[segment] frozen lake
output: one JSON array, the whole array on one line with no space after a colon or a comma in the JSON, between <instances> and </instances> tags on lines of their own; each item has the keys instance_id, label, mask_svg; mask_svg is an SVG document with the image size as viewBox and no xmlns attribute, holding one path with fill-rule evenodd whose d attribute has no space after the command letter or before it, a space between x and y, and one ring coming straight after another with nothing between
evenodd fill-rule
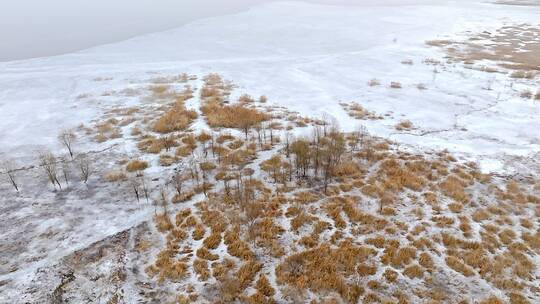
<instances>
[{"instance_id":1,"label":"frozen lake","mask_svg":"<svg viewBox=\"0 0 540 304\"><path fill-rule=\"evenodd\" d=\"M0 61L8 61L65 54L95 46L124 40L139 35L171 29L199 19L241 12L261 3L274 2L276 0L231 0L227 1L209 0L141 0L135 1L121 0L111 1L101 0L87 1L53 0L49 1L31 0L21 0L19 1L5 1L0 12ZM383 1L365 0L356 1L348 0L305 0L309 2L342 5L392 5L428 3L435 3L440 1L387 0Z\"/></svg>"}]
</instances>

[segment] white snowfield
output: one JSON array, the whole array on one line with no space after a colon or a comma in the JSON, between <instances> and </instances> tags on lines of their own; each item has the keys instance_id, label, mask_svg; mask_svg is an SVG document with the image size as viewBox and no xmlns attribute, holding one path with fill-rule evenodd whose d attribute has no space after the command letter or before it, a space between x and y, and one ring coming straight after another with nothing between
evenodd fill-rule
<instances>
[{"instance_id":1,"label":"white snowfield","mask_svg":"<svg viewBox=\"0 0 540 304\"><path fill-rule=\"evenodd\" d=\"M120 88L148 73L172 74L182 72L198 74L217 72L234 81L244 90L253 94L265 94L274 102L305 114L319 116L326 113L336 118L345 129L353 129L359 122L349 118L337 103L354 101L379 114L392 113L392 119L366 123L369 131L407 144L443 148L472 155L479 159L495 160L506 154L533 157L540 149L540 111L537 103L520 99L518 94L509 88L509 76L464 69L458 65L435 73L433 67L421 63L428 58L442 59L444 55L439 49L426 47L425 40L450 38L470 32L490 31L506 24L534 23L540 21L540 9L536 6L507 6L475 1L433 1L431 5L409 1L389 1L387 5L369 1L362 5L335 6L288 2L279 2L259 6L240 14L201 20L174 30L148 35L63 56L4 63L0 63L0 152L27 154L37 147L55 143L58 130L88 121L99 113L99 105L82 102L76 98L81 94L100 95L103 91ZM427 135L395 134L393 126L401 119L409 119ZM387 87L392 80L402 83L404 89L392 90ZM366 83L373 78L380 79L382 87L369 87ZM486 161L484 170L501 169L497 165ZM429 89L422 92L415 86L421 82ZM106 82L95 82L96 77L113 78ZM414 65L399 64L404 60L412 60Z\"/></svg>"},{"instance_id":2,"label":"white snowfield","mask_svg":"<svg viewBox=\"0 0 540 304\"><path fill-rule=\"evenodd\" d=\"M113 99L103 96L104 92L125 90L133 84L153 77L176 75L183 72L201 76L215 71L240 86L237 91L257 95L266 95L271 103L284 106L305 116L333 116L345 130L353 130L363 123L371 133L392 139L411 149L445 149L480 163L484 170L508 173L523 168L508 161L520 156L529 173L538 175L540 148L540 102L520 97L520 90L540 90L540 79L512 79L506 74L493 74L466 68L460 63L438 66L424 64L425 59L435 59L444 62L446 54L439 48L426 46L426 40L466 38L468 34L495 30L507 24L539 24L540 6L508 6L479 1L405 1L393 0L346 6L313 4L298 2L277 2L258 6L239 14L200 20L174 30L148 35L67 55L29 60L0 63L0 160L4 157L17 159L19 164L36 163L36 151L44 149L61 150L57 137L60 130L86 124L100 116L110 102L130 104L136 102L136 98ZM54 264L61 257L101 239L150 219L153 209L114 204L91 205L90 199L77 201L47 193L44 180L41 199L20 198L21 210L10 209L10 217L33 221L27 228L44 233L50 226L70 234L45 245L33 240L29 247L35 246L45 258L28 269L19 269L0 277L16 281L9 292L9 299L18 299L18 287L33 279L36 267ZM339 102L357 102L370 111L386 116L381 120L354 120L341 108ZM394 126L402 120L410 120L416 129L409 131L397 131ZM18 231L2 232L1 242L15 237ZM370 79L379 79L381 86L368 86ZM55 198L69 202L68 206L53 204ZM391 82L401 82L402 89L389 88ZM104 201L111 199L106 193L97 196ZM428 90L418 90L418 84L424 84ZM411 60L413 64L401 64L405 60ZM0 204L6 203L1 193ZM17 201L8 203L14 208Z\"/></svg>"}]
</instances>

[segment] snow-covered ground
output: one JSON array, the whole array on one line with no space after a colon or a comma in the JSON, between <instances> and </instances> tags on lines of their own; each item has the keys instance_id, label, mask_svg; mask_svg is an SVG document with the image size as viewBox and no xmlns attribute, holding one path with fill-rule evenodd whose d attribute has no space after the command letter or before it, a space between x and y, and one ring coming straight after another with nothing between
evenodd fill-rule
<instances>
[{"instance_id":1,"label":"snow-covered ground","mask_svg":"<svg viewBox=\"0 0 540 304\"><path fill-rule=\"evenodd\" d=\"M521 171L537 175L540 149L540 102L520 97L520 91L528 88L534 91L540 88L539 79L511 79L508 74L493 74L466 68L461 63L447 63L442 49L427 46L425 41L437 39L463 39L475 33L492 32L507 24L537 24L540 19L539 7L507 6L478 1L437 1L432 4L392 1L387 4L337 6L289 2L278 2L259 6L239 14L200 20L174 30L148 35L63 56L0 63L0 158L15 159L20 166L35 164L37 151L44 149L60 150L57 137L60 130L90 123L114 104L128 105L134 102L134 97L110 98L105 92L124 90L152 77L174 75L184 72L199 75L216 72L240 85L238 91L267 96L271 102L307 116L332 116L345 130L353 130L360 124L365 124L371 133L392 139L412 149L444 149L480 162L482 169L506 174ZM10 248L18 233L27 229L42 236L50 242L32 240L30 234L18 241L17 246L28 245L22 260L32 267L7 263L1 266L0 281L10 280L9 299L18 299L17 288L32 280L37 267L52 265L69 253L149 219L153 210L151 206L141 208L125 203L128 189L113 203L105 193L116 190L112 185L105 191L94 191L85 198L76 200L43 191L40 198L1 196L0 202L14 227L2 226L2 245ZM353 101L380 115L389 114L382 120L358 121L348 116L339 103ZM402 120L410 120L417 129L410 131L397 131L394 126ZM401 82L402 89L390 89L390 82ZM370 79L379 79L381 86L368 86ZM129 153L130 147L119 146L117 153ZM418 90L418 84L424 84L427 90ZM33 256L33 246L42 251ZM519 157L522 163L509 163ZM35 187L44 189L45 181ZM104 204L92 205L97 199ZM11 191L6 185L1 191ZM409 59L413 64L402 64ZM62 200L69 205L58 205Z\"/></svg>"},{"instance_id":2,"label":"snow-covered ground","mask_svg":"<svg viewBox=\"0 0 540 304\"><path fill-rule=\"evenodd\" d=\"M472 1L451 1L430 5L325 6L295 2L282 2L263 5L240 14L202 20L171 31L148 35L64 56L4 63L0 64L0 152L27 153L36 145L49 145L56 140L57 131L63 127L75 126L92 118L99 112L99 107L78 101L77 96L84 94L99 94L104 90L116 88L141 75L153 72L166 74L184 72L199 74L217 72L234 81L247 91L265 94L273 101L309 115L328 113L338 119L344 128L353 128L356 123L346 117L337 103L341 101L355 101L379 113L392 112L394 119L369 124L370 131L410 144L448 148L453 151L497 158L504 153L526 156L539 152L538 132L540 128L538 104L523 100L508 88L510 81L506 75L493 75L453 65L440 70L435 76L434 67L421 63L428 58L441 58L445 55L435 48L427 48L424 41L440 38L451 38L461 34L493 30L507 23L533 23L539 19L538 8L496 5ZM422 137L394 134L393 125L399 119L409 119L416 125L430 131L449 130L431 133ZM388 90L388 83L398 80L405 87L401 90ZM382 87L371 88L366 84L372 77L382 81ZM415 87L419 83L425 83L429 90L421 91ZM414 65L404 65L399 62L413 59ZM93 81L98 77L114 79L104 82ZM454 131L455 125L468 131ZM483 89L491 82L492 90Z\"/></svg>"}]
</instances>

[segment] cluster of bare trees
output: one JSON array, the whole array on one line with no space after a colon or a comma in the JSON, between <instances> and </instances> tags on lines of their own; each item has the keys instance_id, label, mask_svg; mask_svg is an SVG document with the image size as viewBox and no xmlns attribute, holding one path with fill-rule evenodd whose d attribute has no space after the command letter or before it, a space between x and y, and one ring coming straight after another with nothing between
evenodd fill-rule
<instances>
[{"instance_id":1,"label":"cluster of bare trees","mask_svg":"<svg viewBox=\"0 0 540 304\"><path fill-rule=\"evenodd\" d=\"M92 173L92 163L88 154L82 154L76 155L74 151L74 146L77 140L77 136L73 130L62 130L58 137L58 142L66 149L68 157L60 157L55 155L49 151L43 151L38 154L38 161L37 168L43 171L51 185L56 189L63 189L63 183L66 187L69 183L70 177L74 167L78 168L80 181L87 183ZM15 164L13 160L7 160L0 164L0 174L5 175L13 188L18 192L21 190L18 177L18 173L33 169L34 165L27 168L16 168Z\"/></svg>"},{"instance_id":2,"label":"cluster of bare trees","mask_svg":"<svg viewBox=\"0 0 540 304\"><path fill-rule=\"evenodd\" d=\"M62 178L65 185L69 185L69 181L72 168L74 164L78 171L80 181L86 184L93 170L91 160L89 156L85 154L81 154L71 160L64 159L56 156L51 152L47 151L45 152L40 152L38 157L39 161L39 165L43 170L52 186L56 189L58 187L61 191L62 187L62 183L60 181Z\"/></svg>"},{"instance_id":3,"label":"cluster of bare trees","mask_svg":"<svg viewBox=\"0 0 540 304\"><path fill-rule=\"evenodd\" d=\"M144 197L147 203L149 202L149 197L150 193L148 185L145 178L143 174L137 174L139 175L132 176L129 180L130 186L138 202Z\"/></svg>"},{"instance_id":4,"label":"cluster of bare trees","mask_svg":"<svg viewBox=\"0 0 540 304\"><path fill-rule=\"evenodd\" d=\"M301 138L293 140L286 136L282 154L277 154L265 161L261 163L261 169L267 172L276 183L284 183L291 182L295 176L298 179L321 179L326 192L329 183L335 174L336 169L342 162L343 156L348 149L352 152L365 147L368 135L365 127L360 127L357 131L347 134L340 131L335 127L318 126L313 129L313 133L311 137Z\"/></svg>"}]
</instances>

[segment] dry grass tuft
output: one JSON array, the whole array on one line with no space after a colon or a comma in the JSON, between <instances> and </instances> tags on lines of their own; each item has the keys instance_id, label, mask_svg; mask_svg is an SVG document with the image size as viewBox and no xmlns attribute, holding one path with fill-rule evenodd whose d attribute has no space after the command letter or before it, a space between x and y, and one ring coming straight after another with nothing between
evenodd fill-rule
<instances>
[{"instance_id":1,"label":"dry grass tuft","mask_svg":"<svg viewBox=\"0 0 540 304\"><path fill-rule=\"evenodd\" d=\"M215 249L220 245L221 241L221 233L217 232L215 232L213 233L205 239L204 238L203 244L206 248L211 249Z\"/></svg>"},{"instance_id":2,"label":"dry grass tuft","mask_svg":"<svg viewBox=\"0 0 540 304\"><path fill-rule=\"evenodd\" d=\"M534 95L534 93L530 90L526 89L528 90L524 90L520 93L520 97L526 99L532 99Z\"/></svg>"},{"instance_id":3,"label":"dry grass tuft","mask_svg":"<svg viewBox=\"0 0 540 304\"><path fill-rule=\"evenodd\" d=\"M107 172L104 176L105 180L108 182L114 182L125 181L127 178L126 174L122 171L118 170L114 170Z\"/></svg>"},{"instance_id":4,"label":"dry grass tuft","mask_svg":"<svg viewBox=\"0 0 540 304\"><path fill-rule=\"evenodd\" d=\"M266 276L261 274L257 282L256 283L256 288L258 292L267 297L271 297L275 294L275 290L274 289L271 285Z\"/></svg>"},{"instance_id":5,"label":"dry grass tuft","mask_svg":"<svg viewBox=\"0 0 540 304\"><path fill-rule=\"evenodd\" d=\"M244 289L248 287L253 281L255 277L262 267L261 263L253 260L249 260L249 261L244 262L239 269L236 274L236 278L237 278L240 284L241 289Z\"/></svg>"},{"instance_id":6,"label":"dry grass tuft","mask_svg":"<svg viewBox=\"0 0 540 304\"><path fill-rule=\"evenodd\" d=\"M276 269L276 274L279 282L300 288L307 288L315 292L323 290L332 290L340 294L343 299L356 301L363 291L355 285L348 285L345 278L354 274L359 264L365 261L375 253L374 250L364 247L357 247L349 243L345 242L340 244L338 248L332 249L326 245L314 249L291 255L284 260ZM350 297L350 292L354 292L354 297Z\"/></svg>"},{"instance_id":7,"label":"dry grass tuft","mask_svg":"<svg viewBox=\"0 0 540 304\"><path fill-rule=\"evenodd\" d=\"M170 109L161 116L153 126L153 131L160 133L169 133L175 131L182 131L187 129L194 119L195 120L197 117L197 112L191 110L191 111L186 110L183 102L179 101L174 104L171 109Z\"/></svg>"},{"instance_id":8,"label":"dry grass tuft","mask_svg":"<svg viewBox=\"0 0 540 304\"><path fill-rule=\"evenodd\" d=\"M384 271L383 275L386 280L390 283L392 283L396 281L399 275L398 272L395 271L389 268L388 268Z\"/></svg>"},{"instance_id":9,"label":"dry grass tuft","mask_svg":"<svg viewBox=\"0 0 540 304\"><path fill-rule=\"evenodd\" d=\"M407 120L402 120L404 121L401 121L397 124L395 125L395 129L399 131L406 131L411 130L413 129L413 125L411 121Z\"/></svg>"},{"instance_id":10,"label":"dry grass tuft","mask_svg":"<svg viewBox=\"0 0 540 304\"><path fill-rule=\"evenodd\" d=\"M162 232L168 231L174 228L174 226L171 221L169 216L166 214L157 214L154 219L156 223L156 225L159 231Z\"/></svg>"},{"instance_id":11,"label":"dry grass tuft","mask_svg":"<svg viewBox=\"0 0 540 304\"><path fill-rule=\"evenodd\" d=\"M433 270L434 266L433 260L429 254L425 252L422 252L420 255L418 260L420 265L425 268L429 270Z\"/></svg>"},{"instance_id":12,"label":"dry grass tuft","mask_svg":"<svg viewBox=\"0 0 540 304\"><path fill-rule=\"evenodd\" d=\"M210 271L208 266L208 262L205 260L199 259L195 259L193 263L193 267L194 271L198 274L200 282L201 281L207 281L210 277Z\"/></svg>"},{"instance_id":13,"label":"dry grass tuft","mask_svg":"<svg viewBox=\"0 0 540 304\"><path fill-rule=\"evenodd\" d=\"M202 259L213 261L218 260L219 258L219 256L210 252L209 250L204 247L202 247L198 249L196 253L196 256Z\"/></svg>"},{"instance_id":14,"label":"dry grass tuft","mask_svg":"<svg viewBox=\"0 0 540 304\"><path fill-rule=\"evenodd\" d=\"M139 160L132 160L126 165L126 169L129 173L130 172L142 171L148 168L148 162Z\"/></svg>"},{"instance_id":15,"label":"dry grass tuft","mask_svg":"<svg viewBox=\"0 0 540 304\"><path fill-rule=\"evenodd\" d=\"M451 40L430 40L426 41L426 44L430 46L439 46L437 47L445 46L449 45L453 43Z\"/></svg>"},{"instance_id":16,"label":"dry grass tuft","mask_svg":"<svg viewBox=\"0 0 540 304\"><path fill-rule=\"evenodd\" d=\"M447 265L454 270L462 274L467 277L471 277L475 274L473 270L468 266L463 263L458 259L457 258L452 256L448 256L445 260Z\"/></svg>"},{"instance_id":17,"label":"dry grass tuft","mask_svg":"<svg viewBox=\"0 0 540 304\"><path fill-rule=\"evenodd\" d=\"M403 60L402 59L401 64L408 65L413 65L414 63L412 59L405 59L407 60Z\"/></svg>"},{"instance_id":18,"label":"dry grass tuft","mask_svg":"<svg viewBox=\"0 0 540 304\"><path fill-rule=\"evenodd\" d=\"M467 185L467 183L457 177L452 175L446 178L443 182L439 183L439 187L442 192L447 196L457 201L465 204L470 201L469 195L465 192L465 188Z\"/></svg>"},{"instance_id":19,"label":"dry grass tuft","mask_svg":"<svg viewBox=\"0 0 540 304\"><path fill-rule=\"evenodd\" d=\"M511 73L510 77L516 79L533 79L536 77L537 73L536 71L529 71L519 70Z\"/></svg>"},{"instance_id":20,"label":"dry grass tuft","mask_svg":"<svg viewBox=\"0 0 540 304\"><path fill-rule=\"evenodd\" d=\"M404 275L412 279L416 278L420 278L419 279L423 277L424 271L421 266L414 264L416 265L412 265L405 268L403 272Z\"/></svg>"},{"instance_id":21,"label":"dry grass tuft","mask_svg":"<svg viewBox=\"0 0 540 304\"><path fill-rule=\"evenodd\" d=\"M369 276L373 275L377 273L377 267L376 265L360 264L357 268L357 272L361 277Z\"/></svg>"},{"instance_id":22,"label":"dry grass tuft","mask_svg":"<svg viewBox=\"0 0 540 304\"><path fill-rule=\"evenodd\" d=\"M480 301L479 304L504 304L505 302L499 298L495 296L491 296L487 298Z\"/></svg>"},{"instance_id":23,"label":"dry grass tuft","mask_svg":"<svg viewBox=\"0 0 540 304\"><path fill-rule=\"evenodd\" d=\"M247 133L252 128L268 119L267 115L255 109L248 108L242 105L234 105L230 106L211 104L205 104L201 109L206 118L209 125L213 128L234 128L239 129Z\"/></svg>"},{"instance_id":24,"label":"dry grass tuft","mask_svg":"<svg viewBox=\"0 0 540 304\"><path fill-rule=\"evenodd\" d=\"M356 102L350 103L352 104L342 103L340 104L348 114L351 117L360 120L374 120L383 119L383 117L373 112L369 111Z\"/></svg>"}]
</instances>

